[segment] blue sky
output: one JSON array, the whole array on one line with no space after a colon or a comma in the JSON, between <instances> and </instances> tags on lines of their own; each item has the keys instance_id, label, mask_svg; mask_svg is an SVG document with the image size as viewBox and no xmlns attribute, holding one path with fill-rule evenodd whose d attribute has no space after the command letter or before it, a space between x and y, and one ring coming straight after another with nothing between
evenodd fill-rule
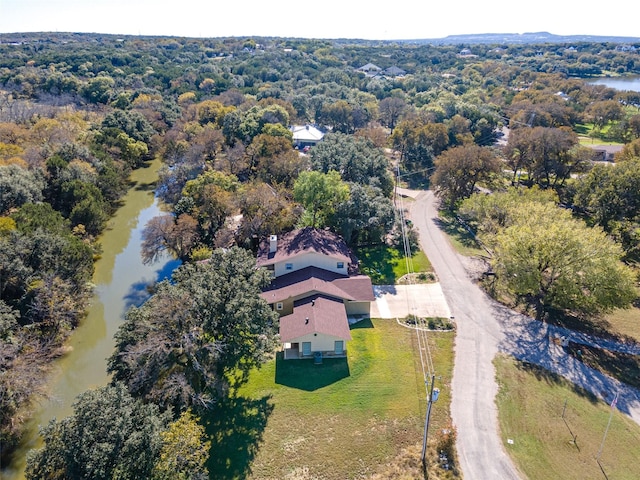
<instances>
[{"instance_id":1,"label":"blue sky","mask_svg":"<svg viewBox=\"0 0 640 480\"><path fill-rule=\"evenodd\" d=\"M240 36L266 36L320 38L406 39L417 38L439 38L454 34L483 33L518 33L544 31L562 35L580 34L629 36L640 37L640 29L635 12L631 13L628 1L614 0L599 4L600 10L591 7L588 2L573 0L544 0L522 2L518 1L496 3L474 0L410 0L356 2L347 0L301 1L287 0L85 0L0 0L0 32L59 31L112 33L116 34L167 35L203 37Z\"/></svg>"}]
</instances>

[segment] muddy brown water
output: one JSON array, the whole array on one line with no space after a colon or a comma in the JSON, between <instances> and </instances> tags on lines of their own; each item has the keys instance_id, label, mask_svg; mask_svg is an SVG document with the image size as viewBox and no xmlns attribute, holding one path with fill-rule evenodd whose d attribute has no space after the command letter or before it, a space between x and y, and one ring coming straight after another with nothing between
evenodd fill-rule
<instances>
[{"instance_id":1,"label":"muddy brown water","mask_svg":"<svg viewBox=\"0 0 640 480\"><path fill-rule=\"evenodd\" d=\"M10 466L1 472L2 480L23 480L27 452L41 444L38 432L38 425L45 425L53 418L60 419L72 413L72 404L77 395L89 389L105 385L109 380L106 370L107 359L114 350L114 335L123 321L126 310L133 305L140 305L148 296L145 286L157 280L168 277L178 265L177 261L166 258L152 265L143 264L140 252L142 230L150 219L162 213L159 201L154 197L153 186L158 177L160 163L157 159L147 167L134 171L131 178L135 185L123 199L123 205L109 222L109 226L100 239L103 251L100 259L96 262L94 275L95 293L87 316L69 339L70 352L56 361L54 371L48 383L50 398L40 402L34 416L29 423L28 431Z\"/></svg>"}]
</instances>

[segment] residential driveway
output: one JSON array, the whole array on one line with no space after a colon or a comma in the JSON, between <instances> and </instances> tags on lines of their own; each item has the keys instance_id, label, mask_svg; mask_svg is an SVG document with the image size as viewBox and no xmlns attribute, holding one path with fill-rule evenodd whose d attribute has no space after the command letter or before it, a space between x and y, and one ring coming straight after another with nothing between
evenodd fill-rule
<instances>
[{"instance_id":1,"label":"residential driveway","mask_svg":"<svg viewBox=\"0 0 640 480\"><path fill-rule=\"evenodd\" d=\"M403 318L410 314L425 317L438 317L449 318L451 315L441 287L439 283L430 283L426 284L373 286L376 301L371 305L371 317L387 319L396 318Z\"/></svg>"}]
</instances>

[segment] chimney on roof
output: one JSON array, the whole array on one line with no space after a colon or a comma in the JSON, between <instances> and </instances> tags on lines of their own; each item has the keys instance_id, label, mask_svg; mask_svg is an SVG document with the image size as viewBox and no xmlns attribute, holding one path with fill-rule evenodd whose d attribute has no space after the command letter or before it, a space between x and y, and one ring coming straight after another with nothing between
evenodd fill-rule
<instances>
[{"instance_id":1,"label":"chimney on roof","mask_svg":"<svg viewBox=\"0 0 640 480\"><path fill-rule=\"evenodd\" d=\"M277 250L277 235L271 235L270 238L269 253L275 253Z\"/></svg>"},{"instance_id":2,"label":"chimney on roof","mask_svg":"<svg viewBox=\"0 0 640 480\"><path fill-rule=\"evenodd\" d=\"M305 319L305 325L309 323L309 319L307 316Z\"/></svg>"}]
</instances>

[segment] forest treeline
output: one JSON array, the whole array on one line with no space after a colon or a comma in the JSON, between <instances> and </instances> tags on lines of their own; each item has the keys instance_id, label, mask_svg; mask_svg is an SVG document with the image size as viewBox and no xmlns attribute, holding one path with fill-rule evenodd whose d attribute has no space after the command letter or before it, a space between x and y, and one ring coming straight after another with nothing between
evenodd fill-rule
<instances>
[{"instance_id":1,"label":"forest treeline","mask_svg":"<svg viewBox=\"0 0 640 480\"><path fill-rule=\"evenodd\" d=\"M635 297L635 277L629 266L637 259L640 218L640 193L640 94L587 83L581 76L640 73L640 46L596 43L525 45L416 45L404 43L257 38L200 39L79 34L0 34L0 441L4 461L16 443L35 396L42 393L48 363L63 352L67 336L81 320L90 296L94 259L100 255L99 236L128 188L129 173L155 157L164 161L156 191L169 207L166 214L152 219L145 228L142 255L148 263L167 253L185 262L171 281L157 285L151 301L128 313L109 366L115 381L102 394L121 400L132 419L149 418L154 448L143 475L164 478L190 478L158 461L162 451L176 441L180 428L199 442L198 416L227 395L274 349L277 319L257 298L265 279L251 267L259 240L304 225L334 229L353 247L403 241L392 199L395 174L411 184L434 186L446 207L463 215L496 251L496 271L504 280L503 287L542 317L558 309L589 315L627 304ZM512 245L523 245L522 212L535 212L535 231L556 232L556 244L528 235L530 253L544 245L562 245L573 231L589 241L571 243L573 252L601 247L588 272L568 268L550 278L546 270L516 262ZM55 439L69 435L67 446L81 447L77 431L80 412L100 407L100 396L88 394L78 401L74 423L51 425L45 433L57 449L32 456L30 474L69 468ZM581 145L579 135L584 134L625 144L614 168L594 166L592 150ZM313 124L325 132L324 140L305 154L292 147L291 124ZM489 207L477 190L502 192ZM105 423L123 414L111 408L102 408ZM192 471L202 476L204 456L199 452ZM129 448L133 459L143 447L143 441ZM530 195L510 193L509 187L538 193ZM567 258L552 250L545 259ZM134 468L123 459L119 469Z\"/></svg>"}]
</instances>

